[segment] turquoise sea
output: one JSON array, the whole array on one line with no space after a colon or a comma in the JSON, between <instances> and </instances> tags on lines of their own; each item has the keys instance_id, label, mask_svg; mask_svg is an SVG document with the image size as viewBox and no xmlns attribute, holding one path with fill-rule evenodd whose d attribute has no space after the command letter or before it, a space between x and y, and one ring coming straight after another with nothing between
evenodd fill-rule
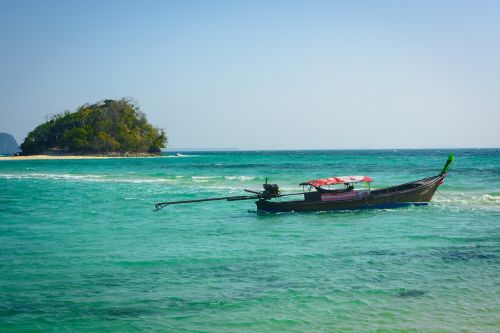
<instances>
[{"instance_id":1,"label":"turquoise sea","mask_svg":"<svg viewBox=\"0 0 500 333\"><path fill-rule=\"evenodd\" d=\"M0 332L404 332L500 332L500 149L444 150L269 151L184 153L180 156L153 158L21 161L0 161ZM450 152L455 153L456 159L444 183L430 205L395 209L313 213L257 214L253 201L226 202L222 201L172 206L154 213L154 202L245 194L244 188L259 190L266 177L287 192L300 191L299 182L336 175L367 175L376 179L371 187L380 187L414 180L439 173Z\"/></svg>"}]
</instances>

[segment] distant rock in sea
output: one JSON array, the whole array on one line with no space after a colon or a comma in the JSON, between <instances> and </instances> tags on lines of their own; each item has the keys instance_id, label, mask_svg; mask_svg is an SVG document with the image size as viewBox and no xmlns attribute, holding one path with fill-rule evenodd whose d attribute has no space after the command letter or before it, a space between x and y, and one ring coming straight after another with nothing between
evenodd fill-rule
<instances>
[{"instance_id":1,"label":"distant rock in sea","mask_svg":"<svg viewBox=\"0 0 500 333\"><path fill-rule=\"evenodd\" d=\"M10 134L6 133L0 133L0 154L10 154L15 153L20 151L19 146L16 141L14 137Z\"/></svg>"}]
</instances>

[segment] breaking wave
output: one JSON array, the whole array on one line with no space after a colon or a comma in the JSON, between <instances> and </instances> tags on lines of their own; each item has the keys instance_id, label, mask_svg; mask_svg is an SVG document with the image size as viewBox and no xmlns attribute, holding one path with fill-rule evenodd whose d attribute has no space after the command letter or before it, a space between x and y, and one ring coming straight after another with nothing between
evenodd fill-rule
<instances>
[{"instance_id":1,"label":"breaking wave","mask_svg":"<svg viewBox=\"0 0 500 333\"><path fill-rule=\"evenodd\" d=\"M79 181L109 182L141 183L171 182L175 182L175 179L163 178L108 178L108 176L100 175L83 175L61 174L28 173L30 174L0 174L0 179L35 179L56 180Z\"/></svg>"},{"instance_id":2,"label":"breaking wave","mask_svg":"<svg viewBox=\"0 0 500 333\"><path fill-rule=\"evenodd\" d=\"M500 195L496 195L484 194L481 199L481 200L485 202L489 202L498 205L500 205Z\"/></svg>"},{"instance_id":3,"label":"breaking wave","mask_svg":"<svg viewBox=\"0 0 500 333\"><path fill-rule=\"evenodd\" d=\"M201 183L216 180L241 181L242 182L251 181L255 179L256 179L256 177L248 176L192 176L191 178L194 182L198 182Z\"/></svg>"},{"instance_id":4,"label":"breaking wave","mask_svg":"<svg viewBox=\"0 0 500 333\"><path fill-rule=\"evenodd\" d=\"M86 179L95 180L100 179L104 176L98 175L83 175L61 174L56 174L34 173L27 174L0 174L0 178L9 179L43 179L66 180L79 180Z\"/></svg>"},{"instance_id":5,"label":"breaking wave","mask_svg":"<svg viewBox=\"0 0 500 333\"><path fill-rule=\"evenodd\" d=\"M219 178L219 176L192 176L191 179L195 182L201 183L205 182L209 182L210 180Z\"/></svg>"},{"instance_id":6,"label":"breaking wave","mask_svg":"<svg viewBox=\"0 0 500 333\"><path fill-rule=\"evenodd\" d=\"M138 177L134 178L120 177L115 177L111 175L103 175L85 174L81 175L69 174L30 173L26 173L24 174L0 174L0 179L23 179L56 180L81 181L117 182L140 183L170 182L174 182L186 184L191 183L207 183L209 182L214 183L228 181L236 181L245 182L254 180L256 177L248 176L195 176L187 177L183 175L171 175L164 177L147 178L147 176L143 178ZM134 173L127 173L132 174L137 175Z\"/></svg>"},{"instance_id":7,"label":"breaking wave","mask_svg":"<svg viewBox=\"0 0 500 333\"><path fill-rule=\"evenodd\" d=\"M445 193L437 192L432 200L435 202L445 203L468 204L472 204L474 203L479 204L500 205L500 196L496 193L473 193L467 194L462 192L456 193Z\"/></svg>"},{"instance_id":8,"label":"breaking wave","mask_svg":"<svg viewBox=\"0 0 500 333\"><path fill-rule=\"evenodd\" d=\"M194 191L195 188L217 190L243 191L243 183L246 183L248 187L257 191L261 190L260 178L256 176L240 175L213 175L197 176L175 175L144 175L143 177L135 173L128 173L128 175L78 174L62 173L60 174L27 172L29 173L0 173L0 179L28 179L54 181L95 182L105 182L143 184L175 184L182 191L186 192ZM476 191L472 192L462 191L437 191L432 202L444 207L456 207L460 206L469 207L483 207L496 210L500 208L500 193L495 191L487 193ZM282 193L291 193L301 191L301 188L286 183L279 187Z\"/></svg>"},{"instance_id":9,"label":"breaking wave","mask_svg":"<svg viewBox=\"0 0 500 333\"><path fill-rule=\"evenodd\" d=\"M255 178L256 177L246 176L225 176L225 179L228 180L248 181L254 180Z\"/></svg>"},{"instance_id":10,"label":"breaking wave","mask_svg":"<svg viewBox=\"0 0 500 333\"><path fill-rule=\"evenodd\" d=\"M177 153L173 155L168 155L164 157L169 158L180 158L191 157L195 157L199 155L191 155L185 154Z\"/></svg>"}]
</instances>

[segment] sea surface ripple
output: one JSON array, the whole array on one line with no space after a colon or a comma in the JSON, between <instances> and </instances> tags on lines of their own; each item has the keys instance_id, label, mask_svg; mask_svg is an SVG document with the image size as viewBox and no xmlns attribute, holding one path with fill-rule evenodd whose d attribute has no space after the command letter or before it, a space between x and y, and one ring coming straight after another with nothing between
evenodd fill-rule
<instances>
[{"instance_id":1,"label":"sea surface ripple","mask_svg":"<svg viewBox=\"0 0 500 333\"><path fill-rule=\"evenodd\" d=\"M299 182L336 175L365 174L374 178L373 188L392 185L438 174L451 150L272 151L183 153L179 158L153 158L73 160L0 161L0 332L50 331L89 332L171 331L176 332L367 332L375 331L470 332L500 332L500 149L453 150L457 158L443 184L429 206L394 209L316 213L256 214L253 201L228 202L224 201L172 206L153 212L153 202L245 194L244 188L258 190L266 179L279 184L284 192L300 191Z\"/></svg>"}]
</instances>

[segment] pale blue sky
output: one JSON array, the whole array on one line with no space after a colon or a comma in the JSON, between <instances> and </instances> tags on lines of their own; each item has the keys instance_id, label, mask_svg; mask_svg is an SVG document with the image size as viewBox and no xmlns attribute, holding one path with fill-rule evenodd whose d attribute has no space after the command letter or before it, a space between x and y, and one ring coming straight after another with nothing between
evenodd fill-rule
<instances>
[{"instance_id":1,"label":"pale blue sky","mask_svg":"<svg viewBox=\"0 0 500 333\"><path fill-rule=\"evenodd\" d=\"M3 1L0 6L0 132L11 132L19 141L48 115L74 109L81 104L108 98L134 97L153 124L166 129L172 147L232 147L244 149L500 147L500 1L170 1Z\"/></svg>"}]
</instances>

